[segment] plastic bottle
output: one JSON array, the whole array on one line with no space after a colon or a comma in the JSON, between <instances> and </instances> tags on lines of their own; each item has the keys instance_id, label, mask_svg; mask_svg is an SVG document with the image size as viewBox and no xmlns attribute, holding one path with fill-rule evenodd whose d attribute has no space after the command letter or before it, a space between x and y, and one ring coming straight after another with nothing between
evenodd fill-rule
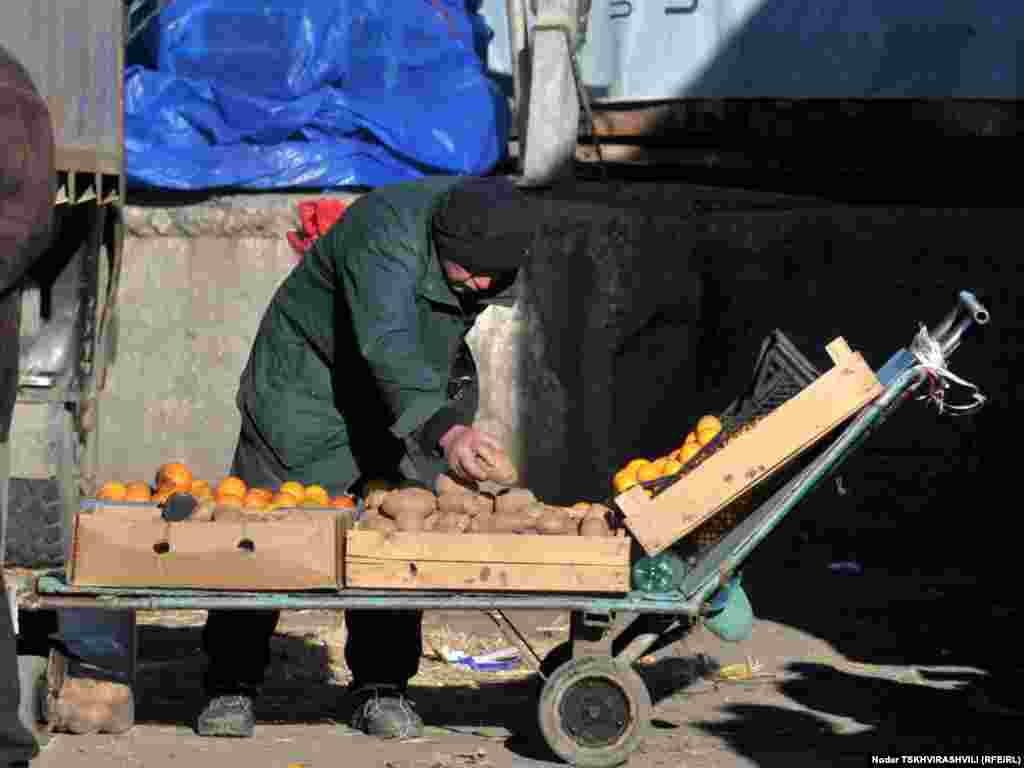
<instances>
[{"instance_id":1,"label":"plastic bottle","mask_svg":"<svg viewBox=\"0 0 1024 768\"><path fill-rule=\"evenodd\" d=\"M682 582L688 572L688 568L684 559L670 549L656 555L642 557L633 565L631 574L633 589L643 592L654 594L663 594L673 592Z\"/></svg>"}]
</instances>

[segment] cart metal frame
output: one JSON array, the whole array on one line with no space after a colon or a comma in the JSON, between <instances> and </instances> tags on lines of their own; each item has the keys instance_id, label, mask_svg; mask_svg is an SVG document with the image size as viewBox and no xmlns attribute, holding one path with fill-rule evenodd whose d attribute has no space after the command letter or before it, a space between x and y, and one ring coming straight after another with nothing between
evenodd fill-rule
<instances>
[{"instance_id":1,"label":"cart metal frame","mask_svg":"<svg viewBox=\"0 0 1024 768\"><path fill-rule=\"evenodd\" d=\"M894 411L935 374L911 346L896 352L876 374L885 390L874 402L862 409L826 449L699 558L673 593L657 595L637 592L622 595L566 593L473 593L356 589L327 593L218 592L198 590L71 587L60 574L45 574L36 581L34 600L40 608L132 610L219 609L412 609L475 610L485 612L522 654L523 661L544 679L538 714L542 733L554 752L575 766L606 768L624 763L640 743L652 708L649 692L632 664L643 655L681 639L707 611L716 596L730 585L747 557L805 496L840 467ZM541 659L507 613L528 608L570 611L569 642ZM987 324L991 316L972 293L961 291L955 308L929 334L947 360L972 326Z\"/></svg>"}]
</instances>

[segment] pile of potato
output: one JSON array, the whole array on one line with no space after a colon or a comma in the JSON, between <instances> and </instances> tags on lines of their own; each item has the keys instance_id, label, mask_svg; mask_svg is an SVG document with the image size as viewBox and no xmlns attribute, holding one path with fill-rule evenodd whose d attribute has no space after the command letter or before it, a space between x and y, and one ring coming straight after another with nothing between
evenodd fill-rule
<instances>
[{"instance_id":1,"label":"pile of potato","mask_svg":"<svg viewBox=\"0 0 1024 768\"><path fill-rule=\"evenodd\" d=\"M613 536L611 511L602 505L581 503L571 508L549 505L538 500L530 490L523 488L510 488L495 494L483 492L442 475L437 482L436 494L424 488L410 488L388 491L374 491L367 496L365 527L385 532L396 531L418 532L532 534L554 535Z\"/></svg>"}]
</instances>

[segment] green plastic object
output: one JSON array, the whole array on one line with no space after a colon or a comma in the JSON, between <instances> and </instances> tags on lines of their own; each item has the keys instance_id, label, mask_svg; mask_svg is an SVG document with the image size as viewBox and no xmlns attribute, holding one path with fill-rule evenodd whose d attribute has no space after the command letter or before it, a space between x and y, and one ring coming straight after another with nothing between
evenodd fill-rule
<instances>
[{"instance_id":1,"label":"green plastic object","mask_svg":"<svg viewBox=\"0 0 1024 768\"><path fill-rule=\"evenodd\" d=\"M669 549L656 555L642 557L635 562L631 572L633 588L638 591L650 594L663 594L675 591L683 581L688 572L688 568L685 562L681 557Z\"/></svg>"},{"instance_id":2,"label":"green plastic object","mask_svg":"<svg viewBox=\"0 0 1024 768\"><path fill-rule=\"evenodd\" d=\"M727 586L728 594L723 596L724 604L721 608L717 609L704 620L704 625L716 636L725 642L739 642L749 639L752 633L754 617L751 603L741 584L736 580Z\"/></svg>"}]
</instances>

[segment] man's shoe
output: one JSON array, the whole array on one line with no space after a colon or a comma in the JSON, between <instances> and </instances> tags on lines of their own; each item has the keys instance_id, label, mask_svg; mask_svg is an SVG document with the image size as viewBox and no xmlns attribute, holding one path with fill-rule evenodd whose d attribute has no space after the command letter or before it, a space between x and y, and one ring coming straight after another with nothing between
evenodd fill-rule
<instances>
[{"instance_id":1,"label":"man's shoe","mask_svg":"<svg viewBox=\"0 0 1024 768\"><path fill-rule=\"evenodd\" d=\"M353 690L352 695L355 701L355 708L351 723L352 727L369 735L385 739L408 739L421 737L423 730L423 721L415 711L414 705L400 689L390 686L366 686Z\"/></svg>"},{"instance_id":2,"label":"man's shoe","mask_svg":"<svg viewBox=\"0 0 1024 768\"><path fill-rule=\"evenodd\" d=\"M212 696L198 716L196 727L199 736L239 737L251 737L254 731L255 719L253 701L250 696L242 694Z\"/></svg>"}]
</instances>

